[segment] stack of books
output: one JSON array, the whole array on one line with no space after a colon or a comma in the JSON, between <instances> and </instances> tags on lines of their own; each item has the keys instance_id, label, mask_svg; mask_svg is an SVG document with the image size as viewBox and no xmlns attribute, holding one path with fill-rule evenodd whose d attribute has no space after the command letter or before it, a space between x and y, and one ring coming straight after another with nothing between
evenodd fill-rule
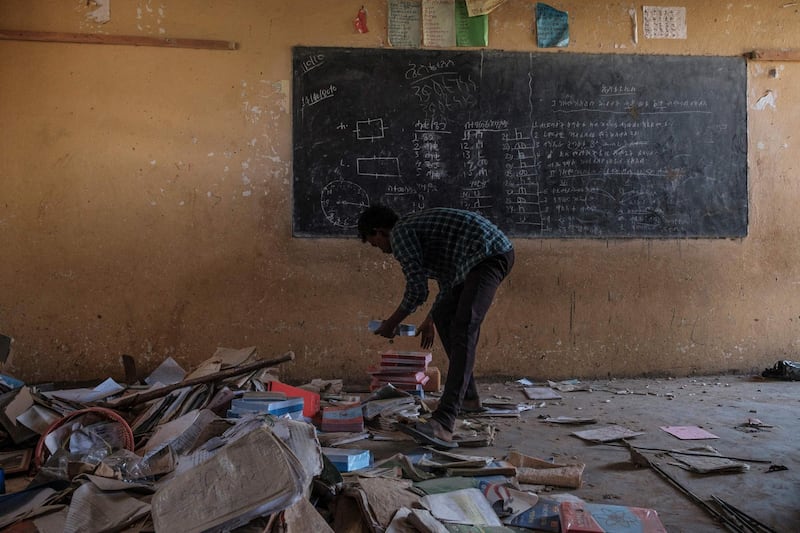
<instances>
[{"instance_id":1,"label":"stack of books","mask_svg":"<svg viewBox=\"0 0 800 533\"><path fill-rule=\"evenodd\" d=\"M323 408L320 429L324 432L364 432L364 421L361 403L352 403L354 404L332 405Z\"/></svg>"},{"instance_id":2,"label":"stack of books","mask_svg":"<svg viewBox=\"0 0 800 533\"><path fill-rule=\"evenodd\" d=\"M423 397L425 384L431 379L426 373L433 356L430 352L402 351L386 351L381 354L380 366L369 367L368 372L371 376L370 390L375 390L389 384L398 389Z\"/></svg>"}]
</instances>

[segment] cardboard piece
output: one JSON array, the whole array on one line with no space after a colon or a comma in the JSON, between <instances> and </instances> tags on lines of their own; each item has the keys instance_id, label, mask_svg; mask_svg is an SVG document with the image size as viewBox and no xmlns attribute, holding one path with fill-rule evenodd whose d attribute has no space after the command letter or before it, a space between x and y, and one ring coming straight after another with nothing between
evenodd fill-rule
<instances>
[{"instance_id":1,"label":"cardboard piece","mask_svg":"<svg viewBox=\"0 0 800 533\"><path fill-rule=\"evenodd\" d=\"M359 478L358 482L361 487L378 522L385 527L389 525L398 507L417 507L421 497L411 491L412 481L404 479L389 479L376 477L374 478Z\"/></svg>"},{"instance_id":2,"label":"cardboard piece","mask_svg":"<svg viewBox=\"0 0 800 533\"><path fill-rule=\"evenodd\" d=\"M267 427L262 425L215 451L213 456L182 472L158 488L152 499L152 516L156 531L198 532L213 529L231 529L247 523L255 517L282 511L295 503L304 495L311 478L293 452ZM213 484L209 486L197 480L212 480Z\"/></svg>"}]
</instances>

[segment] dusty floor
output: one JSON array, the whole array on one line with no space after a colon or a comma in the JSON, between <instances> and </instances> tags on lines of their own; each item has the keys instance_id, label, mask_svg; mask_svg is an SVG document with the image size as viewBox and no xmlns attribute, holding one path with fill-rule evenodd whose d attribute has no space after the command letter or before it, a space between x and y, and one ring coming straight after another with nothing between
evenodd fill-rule
<instances>
[{"instance_id":1,"label":"dusty floor","mask_svg":"<svg viewBox=\"0 0 800 533\"><path fill-rule=\"evenodd\" d=\"M655 509L669 533L697 533L727 530L698 505L651 469L634 467L627 450L615 444L594 444L573 436L573 432L613 424L645 433L629 441L639 449L682 450L708 444L724 456L741 460L749 465L749 471L733 474L694 474L674 465L674 460L658 451L642 451L647 458L655 462L684 487L704 501L717 496L778 532L800 531L800 383L768 380L752 376L727 375L671 379L639 379L582 381L591 391L561 392L563 399L545 401L529 400L518 382L481 382L480 387L483 399L503 398L536 405L534 409L522 412L519 418L487 418L498 428L493 446L461 449L460 453L503 458L512 448L526 455L562 462L581 462L586 464L581 489L552 491L569 493L588 501ZM375 459L382 459L399 452L408 453L418 447L412 442L366 440L344 446L370 449ZM662 430L661 426L699 426L720 438L704 440L681 440ZM561 425L543 422L542 417L595 417L597 424L582 426ZM748 431L738 426L753 418L774 427ZM12 492L25 487L26 478L15 477L6 479L7 491ZM787 470L769 471L771 465L783 465Z\"/></svg>"},{"instance_id":2,"label":"dusty floor","mask_svg":"<svg viewBox=\"0 0 800 533\"><path fill-rule=\"evenodd\" d=\"M583 488L565 491L589 501L656 509L669 533L697 533L727 530L707 512L651 469L634 467L628 451L614 444L595 444L573 436L573 432L615 423L645 433L629 441L638 448L681 449L710 445L724 456L743 460L750 468L742 474L694 474L671 464L675 460L657 451L643 451L648 459L657 463L681 485L703 500L716 496L778 532L800 531L800 382L767 381L754 376L707 376L694 378L609 380L581 382L591 386L592 391L561 392L563 398L522 413L519 419L493 418L498 431L493 447L463 448L462 453L502 458L513 448L527 455L563 462L584 462ZM481 383L482 398L505 397L521 402L542 403L527 399L521 385L512 381L503 383ZM371 449L377 460L414 447L413 443L362 441L350 446ZM698 426L716 435L718 439L682 440L662 430L661 426ZM597 425L569 426L541 422L541 416L595 417ZM754 418L774 427L747 431L739 426ZM788 469L768 472L770 465L782 465Z\"/></svg>"}]
</instances>

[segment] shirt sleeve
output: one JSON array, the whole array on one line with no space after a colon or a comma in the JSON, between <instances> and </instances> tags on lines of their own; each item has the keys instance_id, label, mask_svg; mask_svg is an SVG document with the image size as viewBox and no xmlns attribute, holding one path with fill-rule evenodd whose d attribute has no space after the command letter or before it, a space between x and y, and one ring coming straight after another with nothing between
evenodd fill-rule
<instances>
[{"instance_id":1,"label":"shirt sleeve","mask_svg":"<svg viewBox=\"0 0 800 533\"><path fill-rule=\"evenodd\" d=\"M396 228L392 233L392 247L393 253L400 264L406 280L406 285L403 298L400 307L409 314L426 301L429 293L428 288L428 278L423 266L422 257L422 249L416 234L403 228Z\"/></svg>"}]
</instances>

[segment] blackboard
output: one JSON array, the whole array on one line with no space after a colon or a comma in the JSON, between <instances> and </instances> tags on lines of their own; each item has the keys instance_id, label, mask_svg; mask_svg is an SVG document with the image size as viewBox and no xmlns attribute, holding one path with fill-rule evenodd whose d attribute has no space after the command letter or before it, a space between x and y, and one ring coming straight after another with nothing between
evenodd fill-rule
<instances>
[{"instance_id":1,"label":"blackboard","mask_svg":"<svg viewBox=\"0 0 800 533\"><path fill-rule=\"evenodd\" d=\"M428 207L447 206L480 212L514 237L651 238L710 238L746 236L748 218L746 96L746 66L743 58L728 57L383 49L316 47L293 48L293 234L298 237L353 236L360 211L372 202L389 205L402 214Z\"/></svg>"}]
</instances>

